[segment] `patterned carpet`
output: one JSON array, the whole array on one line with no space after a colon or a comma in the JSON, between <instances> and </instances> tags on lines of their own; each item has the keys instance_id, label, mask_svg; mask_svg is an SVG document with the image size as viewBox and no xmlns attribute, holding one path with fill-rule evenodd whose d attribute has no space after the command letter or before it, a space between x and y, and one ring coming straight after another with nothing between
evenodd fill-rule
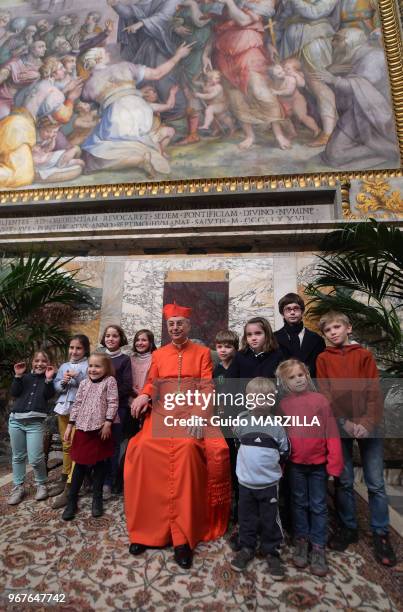
<instances>
[{"instance_id":1,"label":"patterned carpet","mask_svg":"<svg viewBox=\"0 0 403 612\"><path fill-rule=\"evenodd\" d=\"M74 612L92 610L99 612L114 610L184 611L261 610L307 610L325 612L332 610L398 610L402 600L402 564L391 570L379 566L373 559L369 545L365 503L359 500L360 522L364 536L347 554L328 553L331 573L324 579L314 577L307 571L298 571L290 564L290 549L286 547L283 555L287 568L287 578L283 583L274 582L267 573L265 559L255 559L248 571L240 575L230 569L231 552L225 539L198 546L191 572L181 571L172 559L172 549L151 550L136 559L128 554L128 544L121 498L114 498L106 503L106 514L98 520L90 516L90 497L80 499L80 514L74 522L66 523L60 519L61 512L50 509L50 501L34 502L34 487L30 484L29 495L19 506L9 507L5 501L12 485L2 486L0 493L0 528L1 534L0 557L0 610L60 610ZM17 603L10 605L8 595L18 593L65 594L65 603ZM394 533L392 539L402 559L401 539Z\"/></svg>"}]
</instances>

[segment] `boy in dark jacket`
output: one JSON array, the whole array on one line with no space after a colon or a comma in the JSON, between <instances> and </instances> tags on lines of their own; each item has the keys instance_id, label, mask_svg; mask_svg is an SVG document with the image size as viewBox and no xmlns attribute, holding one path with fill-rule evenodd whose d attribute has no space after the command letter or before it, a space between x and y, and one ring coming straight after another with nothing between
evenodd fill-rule
<instances>
[{"instance_id":1,"label":"boy in dark jacket","mask_svg":"<svg viewBox=\"0 0 403 612\"><path fill-rule=\"evenodd\" d=\"M325 350L325 342L321 336L305 327L303 321L305 306L303 299L297 294L293 293L288 293L280 299L278 305L279 311L284 320L284 325L281 329L277 330L274 334L285 359L295 358L306 364L309 369L311 377L314 378L316 374L316 360L319 354Z\"/></svg>"}]
</instances>

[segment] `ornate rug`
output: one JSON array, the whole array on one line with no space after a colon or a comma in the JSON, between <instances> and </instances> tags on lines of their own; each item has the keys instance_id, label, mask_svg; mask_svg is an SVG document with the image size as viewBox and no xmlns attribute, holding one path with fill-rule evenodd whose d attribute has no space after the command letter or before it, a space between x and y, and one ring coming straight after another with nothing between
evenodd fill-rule
<instances>
[{"instance_id":1,"label":"ornate rug","mask_svg":"<svg viewBox=\"0 0 403 612\"><path fill-rule=\"evenodd\" d=\"M128 555L128 541L125 526L122 498L116 497L105 503L106 515L96 520L90 516L90 497L80 498L80 512L74 521L66 523L61 520L61 511L51 510L51 500L35 503L32 483L27 487L28 495L20 505L11 507L5 503L12 484L2 487L0 494L0 610L59 610L75 612L93 610L100 612L118 610L174 611L271 610L309 610L313 612L364 610L394 611L402 609L402 564L390 570L379 566L372 557L366 507L362 500L358 500L361 532L361 541L345 554L327 553L331 573L323 579L312 576L308 571L295 569L291 563L291 549L286 546L283 552L288 577L281 583L273 581L267 571L265 559L256 558L245 573L239 574L230 569L232 553L225 538L198 546L191 571L181 571L172 559L172 548L149 550L139 558ZM393 532L391 538L401 560L402 556L401 539ZM18 593L26 594L25 599L11 603ZM44 601L27 601L39 594ZM49 596L64 594L59 600Z\"/></svg>"}]
</instances>

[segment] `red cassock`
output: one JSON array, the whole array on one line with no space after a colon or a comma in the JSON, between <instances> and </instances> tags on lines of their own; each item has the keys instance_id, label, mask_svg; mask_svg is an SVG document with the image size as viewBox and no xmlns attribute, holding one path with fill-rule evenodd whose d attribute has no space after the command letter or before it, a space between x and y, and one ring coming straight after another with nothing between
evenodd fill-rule
<instances>
[{"instance_id":1,"label":"red cassock","mask_svg":"<svg viewBox=\"0 0 403 612\"><path fill-rule=\"evenodd\" d=\"M208 541L219 537L225 533L229 519L231 496L230 469L228 447L219 430L200 440L193 437L176 437L178 432L160 426L166 416L183 417L198 415L208 418L209 414L194 406L186 406L167 412L163 399L167 393L185 393L188 389L212 392L212 363L209 349L189 341L180 349L171 343L153 353L151 366L143 392L153 397L153 409L145 418L142 430L130 441L127 450L124 471L125 511L130 541L150 546L162 547L172 542L176 546L187 543L193 548L201 541Z\"/></svg>"}]
</instances>

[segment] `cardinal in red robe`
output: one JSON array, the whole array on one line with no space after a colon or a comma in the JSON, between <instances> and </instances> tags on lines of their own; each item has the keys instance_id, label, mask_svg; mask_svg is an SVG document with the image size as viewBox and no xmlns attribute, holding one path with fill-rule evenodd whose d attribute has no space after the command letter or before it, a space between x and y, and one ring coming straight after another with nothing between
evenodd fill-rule
<instances>
[{"instance_id":1,"label":"cardinal in red robe","mask_svg":"<svg viewBox=\"0 0 403 612\"><path fill-rule=\"evenodd\" d=\"M174 559L183 568L189 568L192 563L192 551L199 541L208 541L222 536L226 532L230 511L231 489L228 447L219 430L212 434L208 427L190 426L186 428L164 426L165 418L169 414L172 418L202 417L208 421L209 411L203 412L201 405L183 405L183 401L179 402L179 395L198 389L206 395L213 390L212 381L213 368L209 349L189 340L191 309L174 304L164 306L164 316L167 321L168 332L172 342L153 353L150 370L144 387L132 405L132 415L138 417L146 411L143 427L139 434L130 440L126 455L124 471L125 510L128 530L131 543L129 551L136 555L140 554L148 547L162 547L172 542L174 549ZM166 398L178 398L178 405L171 411L167 410ZM148 409L152 399L152 410Z\"/></svg>"}]
</instances>

